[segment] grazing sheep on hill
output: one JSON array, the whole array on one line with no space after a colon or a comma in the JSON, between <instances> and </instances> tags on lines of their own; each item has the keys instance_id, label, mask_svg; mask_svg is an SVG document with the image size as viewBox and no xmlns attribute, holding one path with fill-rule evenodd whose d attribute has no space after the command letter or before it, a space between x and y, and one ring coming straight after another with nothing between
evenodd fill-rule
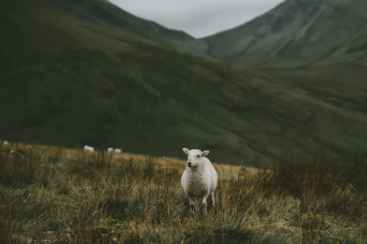
<instances>
[{"instance_id":1,"label":"grazing sheep on hill","mask_svg":"<svg viewBox=\"0 0 367 244\"><path fill-rule=\"evenodd\" d=\"M119 153L121 153L121 149L114 149L114 152Z\"/></svg>"},{"instance_id":2,"label":"grazing sheep on hill","mask_svg":"<svg viewBox=\"0 0 367 244\"><path fill-rule=\"evenodd\" d=\"M4 141L3 144L4 145L9 145L9 142L8 141Z\"/></svg>"},{"instance_id":3,"label":"grazing sheep on hill","mask_svg":"<svg viewBox=\"0 0 367 244\"><path fill-rule=\"evenodd\" d=\"M94 148L87 145L84 146L84 151L88 151L93 152L94 150Z\"/></svg>"},{"instance_id":4,"label":"grazing sheep on hill","mask_svg":"<svg viewBox=\"0 0 367 244\"><path fill-rule=\"evenodd\" d=\"M111 147L110 146L107 150L107 152L113 152L114 149Z\"/></svg>"},{"instance_id":5,"label":"grazing sheep on hill","mask_svg":"<svg viewBox=\"0 0 367 244\"><path fill-rule=\"evenodd\" d=\"M207 199L211 195L212 203L214 207L214 192L216 189L218 180L218 176L216 171L209 159L204 156L209 154L209 150L203 151L196 149L188 150L187 148L183 148L183 150L188 156L186 168L181 178L181 185L185 193L189 199L190 209L193 215L197 211L200 203L204 209L204 212L206 215Z\"/></svg>"}]
</instances>

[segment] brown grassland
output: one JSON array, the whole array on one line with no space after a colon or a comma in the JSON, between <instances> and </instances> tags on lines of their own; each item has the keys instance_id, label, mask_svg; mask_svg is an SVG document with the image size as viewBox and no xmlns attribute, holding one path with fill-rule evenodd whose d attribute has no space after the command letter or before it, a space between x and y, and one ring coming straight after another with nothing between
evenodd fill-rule
<instances>
[{"instance_id":1,"label":"brown grassland","mask_svg":"<svg viewBox=\"0 0 367 244\"><path fill-rule=\"evenodd\" d=\"M309 158L289 157L274 168L250 168L242 169L238 166L214 164L219 174L219 184L215 197L217 203L213 206L209 201L209 210L207 216L199 215L193 216L189 213L188 200L180 186L180 178L185 166L185 160L174 158L163 158L125 153L109 153L105 151L85 152L81 149L15 143L0 146L0 237L1 243L262 243L367 243L367 168L362 156L354 157L343 161L328 157Z\"/></svg>"}]
</instances>

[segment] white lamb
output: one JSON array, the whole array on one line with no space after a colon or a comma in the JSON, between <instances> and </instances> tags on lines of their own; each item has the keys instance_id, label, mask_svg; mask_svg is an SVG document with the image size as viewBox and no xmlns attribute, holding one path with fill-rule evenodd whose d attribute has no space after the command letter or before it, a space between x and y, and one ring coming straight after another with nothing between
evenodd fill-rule
<instances>
[{"instance_id":1,"label":"white lamb","mask_svg":"<svg viewBox=\"0 0 367 244\"><path fill-rule=\"evenodd\" d=\"M93 152L94 150L94 148L87 145L84 146L84 151L88 151Z\"/></svg>"},{"instance_id":2,"label":"white lamb","mask_svg":"<svg viewBox=\"0 0 367 244\"><path fill-rule=\"evenodd\" d=\"M107 152L113 152L114 149L111 147L110 146L107 150Z\"/></svg>"},{"instance_id":3,"label":"white lamb","mask_svg":"<svg viewBox=\"0 0 367 244\"><path fill-rule=\"evenodd\" d=\"M3 144L4 145L9 145L9 142L8 141L4 141Z\"/></svg>"},{"instance_id":4,"label":"white lamb","mask_svg":"<svg viewBox=\"0 0 367 244\"><path fill-rule=\"evenodd\" d=\"M188 150L187 148L183 148L183 150L188 156L186 168L181 178L181 185L185 193L189 199L190 209L193 215L198 211L200 201L206 215L207 199L210 195L212 200L212 204L214 207L214 192L216 189L218 180L218 176L216 171L209 159L204 156L209 154L209 150L203 151L196 149Z\"/></svg>"},{"instance_id":5,"label":"white lamb","mask_svg":"<svg viewBox=\"0 0 367 244\"><path fill-rule=\"evenodd\" d=\"M121 153L121 149L114 149L114 152L119 153Z\"/></svg>"}]
</instances>

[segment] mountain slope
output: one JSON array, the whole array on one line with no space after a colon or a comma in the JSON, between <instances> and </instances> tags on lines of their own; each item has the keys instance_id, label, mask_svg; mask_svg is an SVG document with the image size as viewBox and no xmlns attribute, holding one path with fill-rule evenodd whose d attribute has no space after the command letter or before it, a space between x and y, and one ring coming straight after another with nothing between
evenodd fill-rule
<instances>
[{"instance_id":1,"label":"mountain slope","mask_svg":"<svg viewBox=\"0 0 367 244\"><path fill-rule=\"evenodd\" d=\"M196 39L182 31L168 29L152 21L149 21L136 17L121 9L109 2L104 0L48 0L48 2L61 9L78 17L89 20L102 25L118 28L128 33L154 41L161 44L168 45L178 49L193 52L199 54L203 54L207 52L207 45L205 41Z\"/></svg>"},{"instance_id":2,"label":"mountain slope","mask_svg":"<svg viewBox=\"0 0 367 244\"><path fill-rule=\"evenodd\" d=\"M204 38L209 45L208 55L231 62L253 66L270 67L294 67L316 65L327 65L348 62L367 65L367 1L359 0L287 0L268 12L241 26Z\"/></svg>"},{"instance_id":3,"label":"mountain slope","mask_svg":"<svg viewBox=\"0 0 367 244\"><path fill-rule=\"evenodd\" d=\"M293 152L312 154L322 149L341 155L349 153L359 147L367 149L366 113L367 89L365 67L335 68L336 72L325 69L305 71L301 74L285 73L266 74L265 72L236 67L213 59L176 51L129 35L119 30L104 27L78 19L40 1L31 0L14 2L9 0L0 10L0 28L3 33L0 43L0 139L39 143L57 144L82 147L87 144L98 148L119 147L128 152L184 157L181 147L211 149L211 160L224 163L243 162L250 165L259 165L265 162L275 162L284 155ZM351 73L354 75L346 87L340 80L332 91L318 86L318 81L349 78Z\"/></svg>"}]
</instances>

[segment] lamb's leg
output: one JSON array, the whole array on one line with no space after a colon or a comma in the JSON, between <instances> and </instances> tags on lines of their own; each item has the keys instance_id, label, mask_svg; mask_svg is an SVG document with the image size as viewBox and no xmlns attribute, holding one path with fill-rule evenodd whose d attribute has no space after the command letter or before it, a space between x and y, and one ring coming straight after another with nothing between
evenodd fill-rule
<instances>
[{"instance_id":1,"label":"lamb's leg","mask_svg":"<svg viewBox=\"0 0 367 244\"><path fill-rule=\"evenodd\" d=\"M190 197L189 200L190 210L193 215L195 215L196 205L195 197Z\"/></svg>"},{"instance_id":2,"label":"lamb's leg","mask_svg":"<svg viewBox=\"0 0 367 244\"><path fill-rule=\"evenodd\" d=\"M215 205L214 198L214 191L211 192L212 202L212 207L216 206Z\"/></svg>"},{"instance_id":3,"label":"lamb's leg","mask_svg":"<svg viewBox=\"0 0 367 244\"><path fill-rule=\"evenodd\" d=\"M202 205L203 211L206 216L207 213L207 197L209 196L204 196L202 199Z\"/></svg>"},{"instance_id":4,"label":"lamb's leg","mask_svg":"<svg viewBox=\"0 0 367 244\"><path fill-rule=\"evenodd\" d=\"M195 198L195 212L199 212L199 204L200 198L196 197Z\"/></svg>"}]
</instances>

